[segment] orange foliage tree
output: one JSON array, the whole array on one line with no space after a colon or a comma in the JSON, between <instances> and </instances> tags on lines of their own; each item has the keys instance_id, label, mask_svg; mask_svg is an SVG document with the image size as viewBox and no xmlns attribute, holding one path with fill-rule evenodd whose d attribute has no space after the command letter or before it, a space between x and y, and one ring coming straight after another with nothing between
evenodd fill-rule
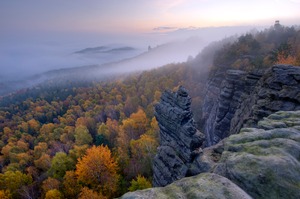
<instances>
[{"instance_id":1,"label":"orange foliage tree","mask_svg":"<svg viewBox=\"0 0 300 199\"><path fill-rule=\"evenodd\" d=\"M295 56L288 54L290 55L286 55L282 52L280 52L279 54L278 52L276 64L284 64L297 65L297 58Z\"/></svg>"},{"instance_id":2,"label":"orange foliage tree","mask_svg":"<svg viewBox=\"0 0 300 199\"><path fill-rule=\"evenodd\" d=\"M117 190L117 188L119 177L118 173L117 175L118 166L111 154L111 152L107 146L102 145L98 147L94 146L86 150L86 155L79 159L76 168L76 175L78 176L78 180L82 183L88 186L106 196L112 197Z\"/></svg>"}]
</instances>

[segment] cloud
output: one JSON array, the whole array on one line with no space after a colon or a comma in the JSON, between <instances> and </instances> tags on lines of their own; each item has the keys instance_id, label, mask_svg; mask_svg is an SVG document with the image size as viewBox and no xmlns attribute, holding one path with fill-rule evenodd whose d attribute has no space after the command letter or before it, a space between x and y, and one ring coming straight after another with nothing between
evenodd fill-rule
<instances>
[{"instance_id":1,"label":"cloud","mask_svg":"<svg viewBox=\"0 0 300 199\"><path fill-rule=\"evenodd\" d=\"M166 31L173 30L177 30L177 27L163 26L159 26L161 27L156 27L152 29L155 31Z\"/></svg>"}]
</instances>

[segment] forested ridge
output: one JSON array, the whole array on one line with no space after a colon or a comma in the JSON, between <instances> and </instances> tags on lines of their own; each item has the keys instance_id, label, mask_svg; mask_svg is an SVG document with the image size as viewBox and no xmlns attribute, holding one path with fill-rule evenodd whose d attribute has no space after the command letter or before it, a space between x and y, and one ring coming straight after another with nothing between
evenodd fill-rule
<instances>
[{"instance_id":1,"label":"forested ridge","mask_svg":"<svg viewBox=\"0 0 300 199\"><path fill-rule=\"evenodd\" d=\"M0 147L1 151L0 160L0 197L7 198L92 198L110 198L119 196L128 191L150 187L152 179L152 160L159 142L159 128L153 112L153 106L158 102L163 91L167 89L175 89L180 85L186 86L192 98L192 108L195 120L201 130L201 108L208 72L212 69L211 74L216 71L232 68L246 70L263 69L277 63L300 65L300 33L297 28L280 26L271 28L254 34L246 34L230 42L221 41L210 45L194 59L184 63L171 64L152 70L120 77L105 81L80 84L72 82L66 86L58 85L52 82L13 94L2 99L0 110Z\"/></svg>"}]
</instances>

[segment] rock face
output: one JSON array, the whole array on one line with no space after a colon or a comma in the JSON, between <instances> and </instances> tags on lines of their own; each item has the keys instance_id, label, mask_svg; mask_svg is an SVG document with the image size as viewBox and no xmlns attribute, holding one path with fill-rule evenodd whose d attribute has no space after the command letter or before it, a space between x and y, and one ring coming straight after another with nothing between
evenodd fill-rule
<instances>
[{"instance_id":1,"label":"rock face","mask_svg":"<svg viewBox=\"0 0 300 199\"><path fill-rule=\"evenodd\" d=\"M243 128L239 134L229 136L217 145L210 147L204 149L194 162L198 159L198 164L207 165L206 172L192 177L184 178L165 187L148 189L125 194L122 198L208 198L256 198L260 199L269 198L282 198L289 199L300 198L300 115L300 111L280 111L269 116L258 122L258 128Z\"/></svg>"},{"instance_id":2,"label":"rock face","mask_svg":"<svg viewBox=\"0 0 300 199\"><path fill-rule=\"evenodd\" d=\"M191 100L185 88L179 87L178 91L174 93L168 91L164 92L159 103L155 107L155 115L160 127L160 147L158 148L158 152L153 161L153 186L164 186L184 177L185 177L188 171L188 164L193 160L193 154L196 154L202 144L204 137L195 127L193 116L190 106L191 106Z\"/></svg>"},{"instance_id":3,"label":"rock face","mask_svg":"<svg viewBox=\"0 0 300 199\"><path fill-rule=\"evenodd\" d=\"M250 199L251 197L236 185L229 180L223 177L216 174L208 173L182 179L171 184L165 187L159 188L153 188L140 191L132 192L128 193L121 197L121 199L131 199L135 198L144 199L156 199L158 198L162 199L175 198L195 198L204 199L208 198L229 199Z\"/></svg>"},{"instance_id":4,"label":"rock face","mask_svg":"<svg viewBox=\"0 0 300 199\"><path fill-rule=\"evenodd\" d=\"M265 73L257 84L255 88L251 93L240 105L232 119L230 126L230 130L231 134L235 134L239 132L242 127L256 127L258 121L267 116L275 112L280 111L289 111L300 110L300 67L297 67L285 65L276 65L265 72Z\"/></svg>"},{"instance_id":5,"label":"rock face","mask_svg":"<svg viewBox=\"0 0 300 199\"><path fill-rule=\"evenodd\" d=\"M206 138L206 146L214 145L224 138L229 136L231 134L237 134L242 127L255 127L259 120L277 111L282 110L288 111L295 110L300 110L300 67L297 67L285 65L276 65L266 71L255 71L248 74L242 71L234 70L228 70L225 75L219 74L214 77L207 83L206 94L203 106L203 113L202 117L205 122L203 128Z\"/></svg>"}]
</instances>

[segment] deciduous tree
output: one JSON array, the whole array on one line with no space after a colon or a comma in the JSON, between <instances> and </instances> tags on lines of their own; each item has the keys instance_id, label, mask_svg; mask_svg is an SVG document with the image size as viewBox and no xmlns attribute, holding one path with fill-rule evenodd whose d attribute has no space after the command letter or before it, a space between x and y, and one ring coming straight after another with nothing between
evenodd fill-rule
<instances>
[{"instance_id":1,"label":"deciduous tree","mask_svg":"<svg viewBox=\"0 0 300 199\"><path fill-rule=\"evenodd\" d=\"M103 196L103 195L96 192L86 187L84 187L81 192L79 196L79 199L106 199L108 198Z\"/></svg>"},{"instance_id":2,"label":"deciduous tree","mask_svg":"<svg viewBox=\"0 0 300 199\"><path fill-rule=\"evenodd\" d=\"M30 185L28 184L32 183L32 177L28 175L24 174L19 171L14 172L12 171L8 171L3 174L0 174L0 190L9 190L11 194L12 192L13 197L17 197L18 195L17 190L21 188L21 187L25 185Z\"/></svg>"},{"instance_id":3,"label":"deciduous tree","mask_svg":"<svg viewBox=\"0 0 300 199\"><path fill-rule=\"evenodd\" d=\"M87 127L81 125L75 128L75 141L76 145L80 145L91 144L93 140L92 136L90 134L88 129L87 128Z\"/></svg>"},{"instance_id":4,"label":"deciduous tree","mask_svg":"<svg viewBox=\"0 0 300 199\"><path fill-rule=\"evenodd\" d=\"M87 150L86 155L81 158L78 162L76 166L76 175L78 176L78 180L84 184L90 186L95 190L107 196L112 196L116 191L119 177L117 173L118 167L117 162L112 158L111 152L107 146L101 146L103 145L97 147L95 146Z\"/></svg>"},{"instance_id":5,"label":"deciduous tree","mask_svg":"<svg viewBox=\"0 0 300 199\"><path fill-rule=\"evenodd\" d=\"M128 190L131 191L141 190L144 189L152 187L151 183L144 177L140 175L138 175L136 179L137 180L133 179L131 182L131 185Z\"/></svg>"},{"instance_id":6,"label":"deciduous tree","mask_svg":"<svg viewBox=\"0 0 300 199\"><path fill-rule=\"evenodd\" d=\"M66 198L77 198L77 197L81 190L81 185L78 183L77 178L77 177L74 171L67 171L64 177L63 182L63 192Z\"/></svg>"},{"instance_id":7,"label":"deciduous tree","mask_svg":"<svg viewBox=\"0 0 300 199\"><path fill-rule=\"evenodd\" d=\"M58 152L53 158L51 162L51 166L48 172L50 175L51 176L55 177L53 178L61 179L63 178L66 172L66 171L71 170L74 168L74 164L73 160L69 157L68 157L66 153L62 152Z\"/></svg>"},{"instance_id":8,"label":"deciduous tree","mask_svg":"<svg viewBox=\"0 0 300 199\"><path fill-rule=\"evenodd\" d=\"M62 193L58 190L57 189L53 189L48 191L47 192L45 196L45 199L62 199L63 197Z\"/></svg>"}]
</instances>

